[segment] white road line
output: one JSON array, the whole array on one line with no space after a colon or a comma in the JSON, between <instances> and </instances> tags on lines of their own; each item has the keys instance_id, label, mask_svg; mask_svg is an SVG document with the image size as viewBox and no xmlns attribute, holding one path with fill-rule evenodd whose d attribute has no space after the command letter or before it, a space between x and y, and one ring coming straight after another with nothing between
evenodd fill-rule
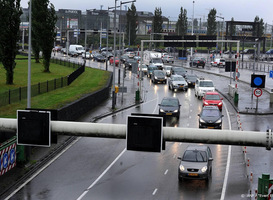
<instances>
[{"instance_id":1,"label":"white road line","mask_svg":"<svg viewBox=\"0 0 273 200\"><path fill-rule=\"evenodd\" d=\"M156 194L158 189L157 188L153 191L152 195L155 195Z\"/></svg>"},{"instance_id":2,"label":"white road line","mask_svg":"<svg viewBox=\"0 0 273 200\"><path fill-rule=\"evenodd\" d=\"M116 158L104 171L89 187L85 190L79 198L77 198L77 200L81 200L89 191L99 180L103 177L116 162L125 152L126 150L125 148Z\"/></svg>"},{"instance_id":3,"label":"white road line","mask_svg":"<svg viewBox=\"0 0 273 200\"><path fill-rule=\"evenodd\" d=\"M27 184L37 176L50 165L56 160L72 146L82 137L79 137L70 144L64 149L56 156L41 168L29 178L21 185L16 189L7 197L4 199L7 200L9 199L13 196Z\"/></svg>"},{"instance_id":4,"label":"white road line","mask_svg":"<svg viewBox=\"0 0 273 200\"><path fill-rule=\"evenodd\" d=\"M167 169L164 174L165 176L168 172L168 169Z\"/></svg>"},{"instance_id":5,"label":"white road line","mask_svg":"<svg viewBox=\"0 0 273 200\"><path fill-rule=\"evenodd\" d=\"M228 155L226 168L224 180L221 196L220 200L224 200L225 198L226 189L227 185L228 178L230 166L231 150L231 145L229 145L228 150ZM227 109L224 103L223 104L224 106L227 114L229 125L229 130L231 130L231 123L229 114Z\"/></svg>"}]
</instances>

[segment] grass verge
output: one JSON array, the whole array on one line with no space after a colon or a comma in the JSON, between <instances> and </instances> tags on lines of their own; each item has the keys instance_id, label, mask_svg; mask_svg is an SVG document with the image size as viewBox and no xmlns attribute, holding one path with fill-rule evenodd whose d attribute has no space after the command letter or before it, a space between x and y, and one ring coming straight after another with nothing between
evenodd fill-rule
<instances>
[{"instance_id":1,"label":"grass verge","mask_svg":"<svg viewBox=\"0 0 273 200\"><path fill-rule=\"evenodd\" d=\"M98 69L94 69L86 67L85 72L76 79L71 85L52 91L48 93L42 94L31 98L31 108L52 109L57 109L62 107L80 98L85 95L93 92L98 90L102 88L107 84L110 74L108 71L103 71ZM50 64L50 69L51 73L43 73L43 69L41 64L37 64L32 63L32 84L61 77L66 76L76 69L54 64ZM16 88L27 85L27 65L21 66L20 67L21 61L17 61L16 60L17 64L15 69L14 80L15 84L10 86L5 84L5 80L3 83L3 77L0 76L1 80L0 85L0 93L5 87L5 91L11 88ZM0 107L0 117L5 118L16 118L16 110L24 110L27 106L27 99L5 106ZM3 66L1 66L1 71L3 70ZM24 63L26 61L22 61ZM3 75L2 72L0 74Z\"/></svg>"}]
</instances>

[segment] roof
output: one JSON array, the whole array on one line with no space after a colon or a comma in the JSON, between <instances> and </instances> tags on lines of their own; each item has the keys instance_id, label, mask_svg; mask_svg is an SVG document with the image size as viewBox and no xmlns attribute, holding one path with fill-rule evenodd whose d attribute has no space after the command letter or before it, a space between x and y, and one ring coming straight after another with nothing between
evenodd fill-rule
<instances>
[{"instance_id":1,"label":"roof","mask_svg":"<svg viewBox=\"0 0 273 200\"><path fill-rule=\"evenodd\" d=\"M203 110L210 110L214 109L219 110L218 106L205 106L204 105Z\"/></svg>"},{"instance_id":2,"label":"roof","mask_svg":"<svg viewBox=\"0 0 273 200\"><path fill-rule=\"evenodd\" d=\"M206 94L211 95L221 95L217 92L206 92Z\"/></svg>"},{"instance_id":3,"label":"roof","mask_svg":"<svg viewBox=\"0 0 273 200\"><path fill-rule=\"evenodd\" d=\"M208 147L207 145L189 145L186 150L201 150L206 151Z\"/></svg>"}]
</instances>

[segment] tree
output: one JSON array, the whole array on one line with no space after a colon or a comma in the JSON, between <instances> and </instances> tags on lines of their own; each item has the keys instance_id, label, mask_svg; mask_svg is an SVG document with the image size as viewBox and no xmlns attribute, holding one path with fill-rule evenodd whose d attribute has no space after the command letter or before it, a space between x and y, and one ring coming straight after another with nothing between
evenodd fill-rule
<instances>
[{"instance_id":1,"label":"tree","mask_svg":"<svg viewBox=\"0 0 273 200\"><path fill-rule=\"evenodd\" d=\"M55 25L57 21L57 18L54 6L53 4L49 3L49 0L32 0L33 4L32 9L33 13L32 18L33 27L32 27L35 39L34 42L36 43L32 45L35 46L35 50L37 49L36 48L42 51L43 55L43 60L44 72L50 72L49 68L52 49L54 44L54 42L56 35L55 29Z\"/></svg>"},{"instance_id":2,"label":"tree","mask_svg":"<svg viewBox=\"0 0 273 200\"><path fill-rule=\"evenodd\" d=\"M137 28L138 24L137 25L138 16L136 12L136 8L133 2L131 5L131 8L129 8L126 14L127 19L126 30L126 36L130 44L134 45L137 37L136 32L137 32Z\"/></svg>"},{"instance_id":3,"label":"tree","mask_svg":"<svg viewBox=\"0 0 273 200\"><path fill-rule=\"evenodd\" d=\"M262 17L260 20L258 16L256 16L254 20L254 23L256 23L253 28L253 36L260 37L262 37L264 34L264 23Z\"/></svg>"},{"instance_id":4,"label":"tree","mask_svg":"<svg viewBox=\"0 0 273 200\"><path fill-rule=\"evenodd\" d=\"M184 7L181 7L179 17L178 15L178 20L176 24L177 33L178 35L182 35L183 36L187 34L188 21L186 20L188 20L187 15L187 10L185 9L182 8Z\"/></svg>"},{"instance_id":5,"label":"tree","mask_svg":"<svg viewBox=\"0 0 273 200\"><path fill-rule=\"evenodd\" d=\"M161 8L155 8L155 9L152 25L153 29L153 33L162 33L162 23L163 25L162 13ZM154 38L155 40L159 40L161 39L161 35L159 34L154 34ZM156 43L156 46L159 46L159 43Z\"/></svg>"},{"instance_id":6,"label":"tree","mask_svg":"<svg viewBox=\"0 0 273 200\"><path fill-rule=\"evenodd\" d=\"M17 43L19 39L19 35L20 17L22 13L22 10L20 6L20 0L0 0L0 17L1 21L0 26L0 37L1 35L0 44L0 50L1 60L4 67L6 71L6 84L13 84L13 77L14 71L16 64L15 59L17 51Z\"/></svg>"},{"instance_id":7,"label":"tree","mask_svg":"<svg viewBox=\"0 0 273 200\"><path fill-rule=\"evenodd\" d=\"M233 25L234 20L233 16L231 19L231 27L227 27L230 29L228 29L229 35L234 36L236 33L236 27L237 26Z\"/></svg>"},{"instance_id":8,"label":"tree","mask_svg":"<svg viewBox=\"0 0 273 200\"><path fill-rule=\"evenodd\" d=\"M208 15L207 24L207 35L215 35L217 34L217 30L216 15L217 12L216 9L212 8L214 9L211 9Z\"/></svg>"}]
</instances>

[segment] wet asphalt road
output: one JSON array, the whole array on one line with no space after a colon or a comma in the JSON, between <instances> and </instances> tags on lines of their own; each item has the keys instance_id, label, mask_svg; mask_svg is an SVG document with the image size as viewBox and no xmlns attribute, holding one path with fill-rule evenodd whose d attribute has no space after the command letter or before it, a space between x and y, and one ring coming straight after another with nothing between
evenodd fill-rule
<instances>
[{"instance_id":1,"label":"wet asphalt road","mask_svg":"<svg viewBox=\"0 0 273 200\"><path fill-rule=\"evenodd\" d=\"M244 195L248 194L249 182L246 176L246 167L244 158L242 152L242 147L223 145L210 145L214 159L212 176L211 180L207 183L201 180L192 180L179 183L177 175L179 161L176 158L181 155L188 144L184 143L179 143L167 142L166 146L166 150L161 153L152 153L125 151L126 140L91 138L79 138L77 142L74 144L54 162L12 197L11 199L116 199L216 199L224 198L225 199L246 199ZM106 117L97 123L108 123L125 124L128 115L132 113L158 113L158 105L164 96L177 96L182 104L181 109L181 113L179 121L175 119L169 119L166 126L177 127L183 127L198 128L198 118L197 114L200 113L203 103L194 96L194 90L190 89L186 92L173 92L168 89L167 84L154 84L148 79L144 77L145 102L139 106L128 109L112 116ZM223 129L237 129L237 125L236 112L226 100L225 102ZM244 116L240 119L245 122L246 130L259 130L264 131L264 127L270 124L270 118L263 120L259 118L260 122L253 125L257 118L254 116ZM221 79L217 76L204 74L201 72L193 72L199 75L204 75L213 80L220 91L225 89L222 77ZM135 84L132 76L126 77L131 79L131 83ZM227 166L229 166L229 173L225 177ZM227 165L229 159L231 165ZM227 179L227 185L225 185L225 179ZM90 119L87 115L85 119ZM98 68L103 66L99 64ZM227 78L226 82L230 82Z\"/></svg>"}]
</instances>

